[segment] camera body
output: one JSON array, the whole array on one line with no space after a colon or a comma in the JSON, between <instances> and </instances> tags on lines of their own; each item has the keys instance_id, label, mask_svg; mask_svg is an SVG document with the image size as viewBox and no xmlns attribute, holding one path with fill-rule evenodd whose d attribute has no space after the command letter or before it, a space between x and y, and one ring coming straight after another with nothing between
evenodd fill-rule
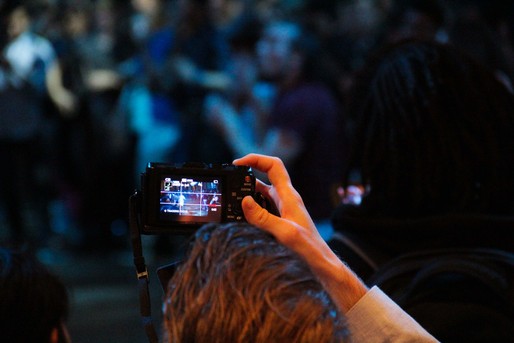
<instances>
[{"instance_id":1,"label":"camera body","mask_svg":"<svg viewBox=\"0 0 514 343\"><path fill-rule=\"evenodd\" d=\"M260 202L259 195L255 193L255 177L250 167L225 164L183 163L177 164L149 163L145 172L141 174L142 201L140 205L141 217L141 233L146 234L174 233L179 234L189 234L205 223L246 222L241 206L241 202L244 197L250 195Z\"/></svg>"}]
</instances>

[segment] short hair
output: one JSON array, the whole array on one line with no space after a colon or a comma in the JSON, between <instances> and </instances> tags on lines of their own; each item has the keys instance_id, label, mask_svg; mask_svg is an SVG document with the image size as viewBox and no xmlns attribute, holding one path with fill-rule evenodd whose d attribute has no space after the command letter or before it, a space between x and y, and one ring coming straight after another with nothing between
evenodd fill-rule
<instances>
[{"instance_id":1,"label":"short hair","mask_svg":"<svg viewBox=\"0 0 514 343\"><path fill-rule=\"evenodd\" d=\"M270 234L249 225L231 223L219 226L207 224L197 232L185 260L178 268L169 282L164 304L164 332L166 342L256 342L343 342L347 336L346 322L320 283L303 260L292 251L276 241Z\"/></svg>"},{"instance_id":2,"label":"short hair","mask_svg":"<svg viewBox=\"0 0 514 343\"><path fill-rule=\"evenodd\" d=\"M68 317L68 295L64 284L30 253L25 251L0 248L0 331L3 337L8 337L10 342L15 343L20 342L48 342L53 328L61 329L62 321Z\"/></svg>"},{"instance_id":3,"label":"short hair","mask_svg":"<svg viewBox=\"0 0 514 343\"><path fill-rule=\"evenodd\" d=\"M512 214L514 207L514 115L514 97L501 82L497 80L490 70L448 44L425 41L408 40L385 48L372 58L364 70L358 74L348 110L355 119L350 160L344 179L346 184L350 183L350 175L360 174L364 183L370 187L369 194L363 198L361 209L367 213L388 216L442 215L453 213Z\"/></svg>"}]
</instances>

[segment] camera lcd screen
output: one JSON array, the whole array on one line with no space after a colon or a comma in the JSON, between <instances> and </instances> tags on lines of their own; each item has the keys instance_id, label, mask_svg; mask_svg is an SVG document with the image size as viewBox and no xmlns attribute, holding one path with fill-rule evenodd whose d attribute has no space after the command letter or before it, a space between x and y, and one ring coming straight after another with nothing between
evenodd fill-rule
<instances>
[{"instance_id":1,"label":"camera lcd screen","mask_svg":"<svg viewBox=\"0 0 514 343\"><path fill-rule=\"evenodd\" d=\"M174 176L172 177L163 177L161 181L160 194L159 218L164 221L177 222L205 223L210 222L221 222L222 214L222 183L220 179L215 177L202 177Z\"/></svg>"}]
</instances>

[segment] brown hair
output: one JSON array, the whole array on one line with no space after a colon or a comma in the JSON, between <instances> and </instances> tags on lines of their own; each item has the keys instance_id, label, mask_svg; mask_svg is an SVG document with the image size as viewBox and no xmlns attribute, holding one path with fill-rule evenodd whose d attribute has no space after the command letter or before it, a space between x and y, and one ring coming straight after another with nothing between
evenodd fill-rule
<instances>
[{"instance_id":1,"label":"brown hair","mask_svg":"<svg viewBox=\"0 0 514 343\"><path fill-rule=\"evenodd\" d=\"M332 342L343 342L348 335L344 319L308 266L298 255L279 243L270 235L252 226L239 224L227 224L220 226L209 224L197 231L185 261L179 267L169 282L164 307L164 329L167 342Z\"/></svg>"}]
</instances>

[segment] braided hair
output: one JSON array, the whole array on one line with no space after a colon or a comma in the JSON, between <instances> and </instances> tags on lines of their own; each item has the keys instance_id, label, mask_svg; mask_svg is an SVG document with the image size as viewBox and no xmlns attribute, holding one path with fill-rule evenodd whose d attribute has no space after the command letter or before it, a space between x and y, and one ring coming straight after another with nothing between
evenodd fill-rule
<instances>
[{"instance_id":1,"label":"braided hair","mask_svg":"<svg viewBox=\"0 0 514 343\"><path fill-rule=\"evenodd\" d=\"M361 209L370 215L407 217L456 213L514 214L514 98L504 85L497 80L489 70L451 46L434 42L409 40L387 47L371 59L366 68L357 75L348 110L353 118L351 155L343 181L348 186L352 174L358 174L370 191L362 200Z\"/></svg>"}]
</instances>

